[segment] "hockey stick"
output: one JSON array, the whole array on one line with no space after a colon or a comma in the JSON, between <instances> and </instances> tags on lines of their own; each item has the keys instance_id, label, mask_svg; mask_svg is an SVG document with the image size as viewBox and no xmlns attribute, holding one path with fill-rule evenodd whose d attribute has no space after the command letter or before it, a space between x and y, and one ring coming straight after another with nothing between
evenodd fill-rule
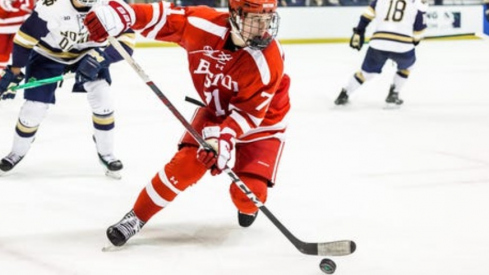
<instances>
[{"instance_id":1,"label":"hockey stick","mask_svg":"<svg viewBox=\"0 0 489 275\"><path fill-rule=\"evenodd\" d=\"M228 166L223 170L240 189L267 217L287 238L300 252L309 255L332 256L341 256L348 255L354 252L356 248L356 244L352 241L348 240L318 243L307 243L298 239L280 222L233 171ZM110 44L118 51L127 62L137 73L141 78L167 107L172 113L182 124L193 138L204 148L210 150L214 150L205 141L202 137L192 126L153 82L134 59L129 55L119 42L113 37L109 37Z\"/></svg>"},{"instance_id":2,"label":"hockey stick","mask_svg":"<svg viewBox=\"0 0 489 275\"><path fill-rule=\"evenodd\" d=\"M28 81L24 84L16 86L9 88L9 90L15 91L17 90L31 88L42 86L48 84L57 82L76 77L75 76L75 74L71 73L67 74L54 77L39 80L35 80L33 79Z\"/></svg>"}]
</instances>

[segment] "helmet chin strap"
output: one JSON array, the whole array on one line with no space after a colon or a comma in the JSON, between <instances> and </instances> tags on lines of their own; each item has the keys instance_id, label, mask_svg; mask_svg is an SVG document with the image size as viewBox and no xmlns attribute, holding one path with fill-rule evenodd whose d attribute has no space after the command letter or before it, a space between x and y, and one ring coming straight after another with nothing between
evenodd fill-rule
<instances>
[{"instance_id":1,"label":"helmet chin strap","mask_svg":"<svg viewBox=\"0 0 489 275\"><path fill-rule=\"evenodd\" d=\"M238 27L231 17L230 16L229 22L230 20L231 28L231 37L234 44L239 47L246 47L247 45L246 40L245 42Z\"/></svg>"}]
</instances>

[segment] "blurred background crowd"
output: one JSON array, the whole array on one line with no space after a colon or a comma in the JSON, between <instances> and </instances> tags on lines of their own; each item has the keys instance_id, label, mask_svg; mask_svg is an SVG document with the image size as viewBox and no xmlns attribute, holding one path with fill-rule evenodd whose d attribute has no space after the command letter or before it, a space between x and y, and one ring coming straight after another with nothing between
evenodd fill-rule
<instances>
[{"instance_id":1,"label":"blurred background crowd","mask_svg":"<svg viewBox=\"0 0 489 275\"><path fill-rule=\"evenodd\" d=\"M279 6L286 7L299 7L322 6L365 6L369 4L372 0L279 0ZM201 5L205 5L213 7L227 7L227 0L166 0L169 2L173 2L180 6ZM482 0L428 0L429 5L478 5L482 4ZM154 2L160 0L126 0L131 3L137 2L145 3Z\"/></svg>"}]
</instances>

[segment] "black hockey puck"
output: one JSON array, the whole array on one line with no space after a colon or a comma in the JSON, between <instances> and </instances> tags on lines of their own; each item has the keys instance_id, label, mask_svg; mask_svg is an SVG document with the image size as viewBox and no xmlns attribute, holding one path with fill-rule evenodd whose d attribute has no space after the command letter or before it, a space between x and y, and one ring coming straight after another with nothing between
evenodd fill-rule
<instances>
[{"instance_id":1,"label":"black hockey puck","mask_svg":"<svg viewBox=\"0 0 489 275\"><path fill-rule=\"evenodd\" d=\"M322 259L319 265L321 271L327 274L332 274L334 273L336 269L336 265L335 262L330 259L326 258Z\"/></svg>"}]
</instances>

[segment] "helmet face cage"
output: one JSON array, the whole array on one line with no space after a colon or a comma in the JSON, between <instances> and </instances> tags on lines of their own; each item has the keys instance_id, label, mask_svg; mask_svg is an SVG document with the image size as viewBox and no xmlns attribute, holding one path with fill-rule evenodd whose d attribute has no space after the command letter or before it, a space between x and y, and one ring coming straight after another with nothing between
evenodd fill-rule
<instances>
[{"instance_id":1,"label":"helmet face cage","mask_svg":"<svg viewBox=\"0 0 489 275\"><path fill-rule=\"evenodd\" d=\"M231 18L232 24L234 24L246 45L251 48L261 50L267 47L277 35L280 17L276 12L258 13L232 12Z\"/></svg>"},{"instance_id":2,"label":"helmet face cage","mask_svg":"<svg viewBox=\"0 0 489 275\"><path fill-rule=\"evenodd\" d=\"M75 0L82 5L87 7L91 7L98 3L100 1L98 0Z\"/></svg>"}]
</instances>

